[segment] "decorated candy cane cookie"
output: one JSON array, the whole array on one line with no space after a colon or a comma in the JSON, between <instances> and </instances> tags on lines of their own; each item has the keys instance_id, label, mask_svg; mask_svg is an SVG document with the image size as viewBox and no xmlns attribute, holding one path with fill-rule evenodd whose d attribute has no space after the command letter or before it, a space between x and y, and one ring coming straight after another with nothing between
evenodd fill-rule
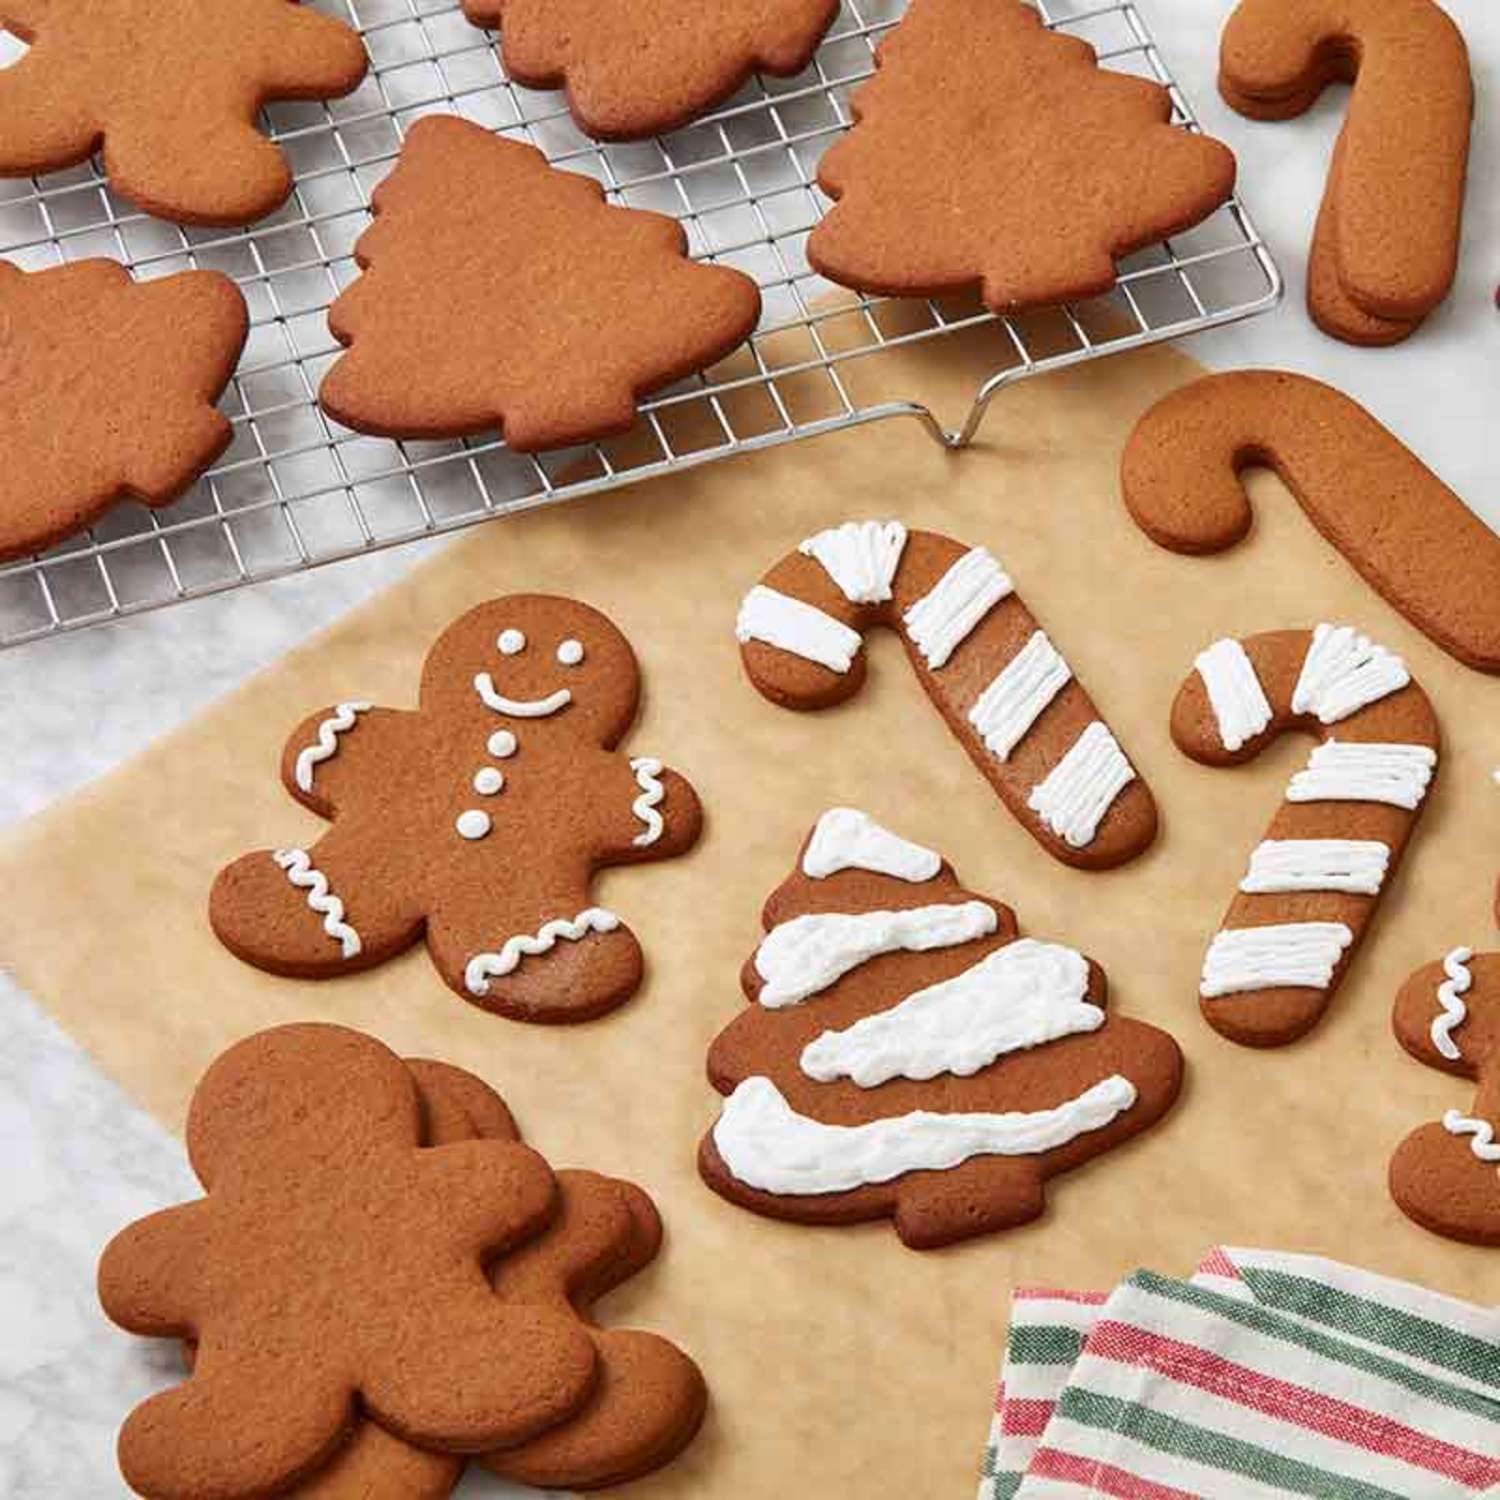
<instances>
[{"instance_id":1,"label":"decorated candy cane cookie","mask_svg":"<svg viewBox=\"0 0 1500 1500\"><path fill-rule=\"evenodd\" d=\"M1125 447L1121 470L1123 498L1136 522L1159 545L1180 553L1203 554L1227 550L1247 535L1254 516L1239 473L1257 465L1273 468L1318 529L1377 592L1448 654L1476 670L1500 674L1500 539L1410 450L1358 403L1325 384L1280 370L1245 370L1205 376L1167 395L1142 416Z\"/></svg>"},{"instance_id":2,"label":"decorated candy cane cookie","mask_svg":"<svg viewBox=\"0 0 1500 1500\"><path fill-rule=\"evenodd\" d=\"M1181 1080L1181 1055L1167 1034L1106 1009L1106 977L1097 965L1070 947L1021 937L1009 908L964 889L940 856L891 832L855 809L833 809L818 820L791 875L765 905L765 936L741 975L749 1007L717 1037L709 1053L708 1076L727 1101L700 1151L700 1170L715 1192L758 1213L805 1223L838 1224L891 1216L904 1243L921 1249L1026 1222L1043 1211L1045 1181L1145 1130L1172 1106Z\"/></svg>"},{"instance_id":3,"label":"decorated candy cane cookie","mask_svg":"<svg viewBox=\"0 0 1500 1500\"><path fill-rule=\"evenodd\" d=\"M1437 768L1439 731L1430 703L1397 656L1346 626L1318 625L1315 630L1283 631L1215 643L1197 657L1196 670L1179 691L1171 715L1172 736L1184 753L1208 765L1227 766L1251 759L1288 729L1306 729L1319 739L1305 768L1295 774L1261 844L1253 851L1233 902L1205 955L1199 992L1202 1014L1219 1033L1246 1045L1275 1046L1300 1037L1319 1020L1356 950L1386 881L1394 872Z\"/></svg>"},{"instance_id":4,"label":"decorated candy cane cookie","mask_svg":"<svg viewBox=\"0 0 1500 1500\"><path fill-rule=\"evenodd\" d=\"M880 625L898 632L919 679L957 738L1015 817L1057 859L1080 868L1103 869L1131 860L1151 843L1157 827L1155 801L1070 667L1018 595L1002 564L984 547L971 548L934 533L907 530L900 522L849 522L811 537L771 569L743 600L736 625L746 669L761 694L786 707L818 710L856 694L865 679L863 633Z\"/></svg>"},{"instance_id":5,"label":"decorated candy cane cookie","mask_svg":"<svg viewBox=\"0 0 1500 1500\"><path fill-rule=\"evenodd\" d=\"M1427 1065L1476 1082L1477 1090L1470 1109L1449 1108L1440 1120L1417 1128L1399 1146L1390 1163L1389 1184L1393 1199L1410 1218L1436 1233L1477 1244L1500 1245L1500 987L1500 953L1475 954L1469 947L1459 947L1412 974L1398 993L1391 1019L1396 1036L1408 1053Z\"/></svg>"}]
</instances>

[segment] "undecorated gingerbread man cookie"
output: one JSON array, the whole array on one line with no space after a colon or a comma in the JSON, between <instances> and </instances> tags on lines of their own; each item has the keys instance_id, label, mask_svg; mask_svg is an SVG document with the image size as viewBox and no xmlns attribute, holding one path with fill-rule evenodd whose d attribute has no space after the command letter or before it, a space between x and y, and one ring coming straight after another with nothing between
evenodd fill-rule
<instances>
[{"instance_id":1,"label":"undecorated gingerbread man cookie","mask_svg":"<svg viewBox=\"0 0 1500 1500\"><path fill-rule=\"evenodd\" d=\"M248 853L221 872L210 896L210 920L221 941L243 960L274 973L321 980L376 965L422 938L444 981L467 1000L519 1019L554 1022L583 1020L618 1006L638 988L643 967L640 945L617 913L589 903L591 877L602 866L669 858L691 848L701 828L701 807L690 783L657 760L616 750L637 712L639 669L629 642L605 616L581 603L547 595L515 595L480 605L447 629L426 658L417 710L384 709L354 698L313 714L294 730L282 754L282 780L295 799L333 824L314 845Z\"/></svg>"}]
</instances>

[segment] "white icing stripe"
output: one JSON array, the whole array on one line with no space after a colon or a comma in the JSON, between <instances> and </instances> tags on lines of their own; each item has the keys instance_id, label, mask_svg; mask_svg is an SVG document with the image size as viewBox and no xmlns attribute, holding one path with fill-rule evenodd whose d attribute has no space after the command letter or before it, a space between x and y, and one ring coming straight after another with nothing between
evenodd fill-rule
<instances>
[{"instance_id":1,"label":"white icing stripe","mask_svg":"<svg viewBox=\"0 0 1500 1500\"><path fill-rule=\"evenodd\" d=\"M1437 762L1437 752L1430 747L1419 745L1345 742L1330 740L1313 748L1306 768L1292 776L1285 799L1294 803L1321 801L1375 801L1415 811L1424 798Z\"/></svg>"},{"instance_id":2,"label":"white icing stripe","mask_svg":"<svg viewBox=\"0 0 1500 1500\"><path fill-rule=\"evenodd\" d=\"M1264 731L1271 721L1272 711L1252 662L1240 641L1227 638L1215 642L1196 657L1195 665L1207 692L1223 747L1232 753Z\"/></svg>"},{"instance_id":3,"label":"white icing stripe","mask_svg":"<svg viewBox=\"0 0 1500 1500\"><path fill-rule=\"evenodd\" d=\"M304 792L310 792L313 786L316 765L331 758L336 753L338 736L351 730L355 726L357 715L370 711L374 705L367 701L350 701L338 705L334 714L322 721L318 728L316 743L308 746L300 751L295 761L294 778L297 787Z\"/></svg>"},{"instance_id":4,"label":"white icing stripe","mask_svg":"<svg viewBox=\"0 0 1500 1500\"><path fill-rule=\"evenodd\" d=\"M1470 989L1473 981L1468 965L1473 957L1472 947L1460 946L1450 951L1443 960L1445 979L1437 988L1437 998L1443 1012L1431 1022L1430 1037L1434 1047L1442 1056L1452 1061L1461 1060L1461 1047L1452 1039L1452 1032L1467 1019L1467 1006L1460 997Z\"/></svg>"},{"instance_id":5,"label":"white icing stripe","mask_svg":"<svg viewBox=\"0 0 1500 1500\"><path fill-rule=\"evenodd\" d=\"M858 633L818 608L758 583L745 597L738 614L736 636L741 643L758 641L787 651L839 673L847 673L861 646L862 638Z\"/></svg>"},{"instance_id":6,"label":"white icing stripe","mask_svg":"<svg viewBox=\"0 0 1500 1500\"><path fill-rule=\"evenodd\" d=\"M1328 839L1264 840L1252 853L1248 872L1238 888L1248 894L1302 891L1332 891L1373 896L1378 894L1387 871L1390 854L1388 846L1378 841Z\"/></svg>"},{"instance_id":7,"label":"white icing stripe","mask_svg":"<svg viewBox=\"0 0 1500 1500\"><path fill-rule=\"evenodd\" d=\"M1031 1156L1063 1145L1080 1135L1103 1127L1136 1102L1137 1090L1128 1079L1116 1073L1054 1108L1030 1112L946 1114L920 1110L853 1126L829 1125L796 1113L770 1078L752 1077L741 1082L726 1102L712 1133L715 1146L731 1175L751 1188L779 1195L805 1195L846 1191L892 1180L910 1171L947 1170L977 1155Z\"/></svg>"},{"instance_id":8,"label":"white icing stripe","mask_svg":"<svg viewBox=\"0 0 1500 1500\"><path fill-rule=\"evenodd\" d=\"M994 606L1013 592L1012 581L988 550L980 546L964 554L947 571L935 586L905 612L904 620L910 639L932 670L943 667L957 648Z\"/></svg>"},{"instance_id":9,"label":"white icing stripe","mask_svg":"<svg viewBox=\"0 0 1500 1500\"><path fill-rule=\"evenodd\" d=\"M889 601L892 596L892 582L903 553L907 537L906 528L899 522L847 522L808 538L800 544L799 551L816 559L847 599L854 603L876 603Z\"/></svg>"},{"instance_id":10,"label":"white icing stripe","mask_svg":"<svg viewBox=\"0 0 1500 1500\"><path fill-rule=\"evenodd\" d=\"M657 809L665 796L665 789L660 779L664 766L659 759L648 757L631 759L630 764L641 792L632 805L632 812L645 826L644 831L633 838L632 844L637 847L646 847L655 843L661 836L664 829L664 820Z\"/></svg>"},{"instance_id":11,"label":"white icing stripe","mask_svg":"<svg viewBox=\"0 0 1500 1500\"><path fill-rule=\"evenodd\" d=\"M1292 696L1292 710L1299 714L1314 714L1324 725L1334 723L1406 686L1411 678L1401 658L1348 626L1317 625Z\"/></svg>"},{"instance_id":12,"label":"white icing stripe","mask_svg":"<svg viewBox=\"0 0 1500 1500\"><path fill-rule=\"evenodd\" d=\"M1204 960L1199 995L1207 998L1271 988L1289 987L1327 989L1340 956L1353 940L1352 931L1345 923L1314 921L1222 930L1213 938Z\"/></svg>"},{"instance_id":13,"label":"white icing stripe","mask_svg":"<svg viewBox=\"0 0 1500 1500\"><path fill-rule=\"evenodd\" d=\"M1072 678L1071 670L1042 630L1037 630L979 697L967 717L993 755L1005 762L1045 709Z\"/></svg>"},{"instance_id":14,"label":"white icing stripe","mask_svg":"<svg viewBox=\"0 0 1500 1500\"><path fill-rule=\"evenodd\" d=\"M470 959L465 967L465 985L470 994L480 997L489 994L489 979L507 976L516 969L524 957L539 956L551 950L559 940L578 941L593 933L609 933L620 927L620 917L603 908L587 908L574 919L555 919L544 923L535 935L518 935L508 938L498 952L481 953Z\"/></svg>"},{"instance_id":15,"label":"white icing stripe","mask_svg":"<svg viewBox=\"0 0 1500 1500\"><path fill-rule=\"evenodd\" d=\"M342 957L347 960L357 956L362 951L362 942L355 928L345 920L345 907L341 899L332 893L326 876L313 866L308 852L300 848L276 850L271 858L285 872L292 885L307 892L307 905L317 914L323 917L322 928L329 938L339 943Z\"/></svg>"},{"instance_id":16,"label":"white icing stripe","mask_svg":"<svg viewBox=\"0 0 1500 1500\"><path fill-rule=\"evenodd\" d=\"M797 1004L835 983L844 974L878 955L898 951L923 951L962 944L994 932L999 922L995 910L984 902L970 901L960 904L936 904L895 911L813 913L796 917L773 928L762 941L754 959L755 970L764 982L758 998L760 1005L775 1009Z\"/></svg>"},{"instance_id":17,"label":"white icing stripe","mask_svg":"<svg viewBox=\"0 0 1500 1500\"><path fill-rule=\"evenodd\" d=\"M1134 779L1135 772L1107 726L1100 720L1091 722L1045 779L1033 789L1027 802L1052 832L1074 848L1086 847L1094 838L1101 820L1125 786Z\"/></svg>"},{"instance_id":18,"label":"white icing stripe","mask_svg":"<svg viewBox=\"0 0 1500 1500\"><path fill-rule=\"evenodd\" d=\"M521 700L509 698L498 691L489 672L481 672L474 678L474 687L484 704L495 712L510 716L529 719L549 717L570 705L573 700L570 690L560 689L540 700Z\"/></svg>"},{"instance_id":19,"label":"white icing stripe","mask_svg":"<svg viewBox=\"0 0 1500 1500\"><path fill-rule=\"evenodd\" d=\"M1487 1121L1465 1116L1455 1109L1449 1109L1443 1116L1442 1123L1445 1130L1456 1136L1471 1136L1470 1149L1475 1157L1487 1163L1500 1163L1500 1143L1496 1143L1494 1127Z\"/></svg>"},{"instance_id":20,"label":"white icing stripe","mask_svg":"<svg viewBox=\"0 0 1500 1500\"><path fill-rule=\"evenodd\" d=\"M850 808L835 808L824 813L817 822L802 861L802 872L812 879L823 879L845 869L859 869L916 883L926 882L938 874L942 861L938 853L902 838L888 830L861 811Z\"/></svg>"},{"instance_id":21,"label":"white icing stripe","mask_svg":"<svg viewBox=\"0 0 1500 1500\"><path fill-rule=\"evenodd\" d=\"M996 950L958 975L913 993L892 1008L861 1018L846 1029L825 1031L802 1050L801 1067L808 1076L827 1083L846 1077L866 1089L898 1077L922 1081L944 1074L969 1077L1008 1053L1041 1045L1071 1034L1097 1030L1105 1021L1104 1010L1085 1000L1089 970L1084 956L1064 946L1023 939Z\"/></svg>"}]
</instances>

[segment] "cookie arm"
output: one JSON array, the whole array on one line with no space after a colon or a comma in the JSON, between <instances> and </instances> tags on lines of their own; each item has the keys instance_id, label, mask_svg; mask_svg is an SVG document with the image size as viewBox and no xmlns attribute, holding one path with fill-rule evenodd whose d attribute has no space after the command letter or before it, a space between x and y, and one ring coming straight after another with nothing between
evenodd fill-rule
<instances>
[{"instance_id":1,"label":"cookie arm","mask_svg":"<svg viewBox=\"0 0 1500 1500\"><path fill-rule=\"evenodd\" d=\"M290 733L281 754L281 778L288 791L299 802L321 816L332 818L350 791L372 778L389 778L393 766L400 766L411 746L402 744L416 717L404 711L376 708L367 700L352 697L312 713Z\"/></svg>"},{"instance_id":2,"label":"cookie arm","mask_svg":"<svg viewBox=\"0 0 1500 1500\"><path fill-rule=\"evenodd\" d=\"M368 56L359 35L351 27L304 4L287 4L280 8L278 45L272 49L263 78L268 98L323 98L347 94L360 84L368 68Z\"/></svg>"},{"instance_id":3,"label":"cookie arm","mask_svg":"<svg viewBox=\"0 0 1500 1500\"><path fill-rule=\"evenodd\" d=\"M1450 1025L1442 1022L1449 1009L1441 998L1450 975L1440 958L1412 972L1399 989L1392 1010L1392 1029L1405 1051L1422 1063L1462 1077L1475 1078L1479 1072L1479 1062L1485 1050L1483 1028L1475 1025L1474 1012L1494 1009L1500 997L1500 954L1480 954L1452 967L1453 974L1469 973L1472 982L1467 986L1449 985L1447 991L1452 997ZM1460 1055L1451 1057L1439 1045L1440 1039ZM1454 956L1461 957L1464 950L1454 950Z\"/></svg>"},{"instance_id":4,"label":"cookie arm","mask_svg":"<svg viewBox=\"0 0 1500 1500\"><path fill-rule=\"evenodd\" d=\"M97 1273L97 1292L102 1309L112 1321L131 1332L152 1337L187 1337L196 1333L199 1280L196 1269L204 1262L201 1252L209 1218L206 1199L168 1208L136 1221L114 1236L103 1251Z\"/></svg>"},{"instance_id":5,"label":"cookie arm","mask_svg":"<svg viewBox=\"0 0 1500 1500\"><path fill-rule=\"evenodd\" d=\"M695 790L687 779L652 756L610 756L609 787L600 800L609 804L606 838L609 850L601 863L626 863L675 857L692 847L702 830L702 807Z\"/></svg>"},{"instance_id":6,"label":"cookie arm","mask_svg":"<svg viewBox=\"0 0 1500 1500\"><path fill-rule=\"evenodd\" d=\"M58 170L86 159L101 132L99 125L83 98L66 95L58 88L58 76L66 61L55 67L51 52L43 42L8 68L0 69L0 169L8 175ZM33 7L6 5L5 19L23 40L31 32L25 16Z\"/></svg>"}]
</instances>

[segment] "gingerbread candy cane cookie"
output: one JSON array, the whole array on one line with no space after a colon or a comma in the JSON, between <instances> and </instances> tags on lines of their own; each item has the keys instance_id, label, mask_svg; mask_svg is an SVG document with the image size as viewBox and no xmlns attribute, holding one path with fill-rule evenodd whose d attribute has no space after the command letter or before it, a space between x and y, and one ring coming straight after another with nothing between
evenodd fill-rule
<instances>
[{"instance_id":1,"label":"gingerbread candy cane cookie","mask_svg":"<svg viewBox=\"0 0 1500 1500\"><path fill-rule=\"evenodd\" d=\"M1295 774L1205 955L1199 991L1202 1014L1219 1033L1246 1046L1279 1046L1309 1031L1327 1007L1367 927L1382 888L1400 859L1438 764L1439 730L1430 703L1399 657L1346 626L1319 625L1312 631L1290 630L1216 642L1203 652L1172 706L1172 738L1187 755L1209 766L1227 766L1250 760L1287 730L1304 729L1320 739L1305 768Z\"/></svg>"},{"instance_id":2,"label":"gingerbread candy cane cookie","mask_svg":"<svg viewBox=\"0 0 1500 1500\"><path fill-rule=\"evenodd\" d=\"M1102 869L1126 862L1150 845L1158 825L1154 799L1058 650L1019 597L1002 564L984 547L969 548L937 533L909 531L899 522L849 522L809 538L768 572L741 604L736 628L747 673L761 694L784 707L818 710L857 694L866 675L862 633L879 625L897 632L921 684L967 752L1015 817L1055 858L1079 868Z\"/></svg>"},{"instance_id":3,"label":"gingerbread candy cane cookie","mask_svg":"<svg viewBox=\"0 0 1500 1500\"><path fill-rule=\"evenodd\" d=\"M1500 540L1422 461L1359 404L1330 386L1287 371L1247 370L1205 376L1167 395L1142 416L1124 450L1121 473L1123 496L1133 518L1158 545L1186 554L1212 553L1231 547L1247 534L1254 519L1239 475L1247 467L1270 466L1293 494L1316 527L1380 595L1447 653L1478 671L1500 673Z\"/></svg>"}]
</instances>

